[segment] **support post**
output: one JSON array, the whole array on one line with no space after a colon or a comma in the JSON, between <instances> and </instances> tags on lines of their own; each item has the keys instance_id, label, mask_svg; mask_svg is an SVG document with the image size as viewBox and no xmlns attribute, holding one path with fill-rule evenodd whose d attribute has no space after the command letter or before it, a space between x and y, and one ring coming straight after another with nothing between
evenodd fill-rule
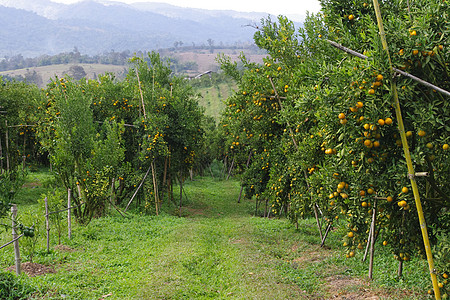
<instances>
[{"instance_id":1,"label":"support post","mask_svg":"<svg viewBox=\"0 0 450 300\"><path fill-rule=\"evenodd\" d=\"M409 149L402 117L400 103L398 95L396 82L394 78L391 82L391 90L393 94L393 106L395 109L399 132L401 137L406 162L408 169L408 174L413 192L421 230L429 268L430 275L432 282L436 300L440 300L441 298L439 287L430 244L427 229L426 223L423 211L418 188L414 175L415 173ZM390 57L389 50L387 43L379 4L378 0L373 0L373 2L378 24L379 32L383 48L388 56L391 74L394 75L395 73Z\"/></svg>"},{"instance_id":2,"label":"support post","mask_svg":"<svg viewBox=\"0 0 450 300\"><path fill-rule=\"evenodd\" d=\"M19 275L21 274L21 260L20 255L19 242L17 238L18 236L16 230L16 225L17 207L14 203L11 208L12 218L12 235L14 242L15 263L15 265L16 274Z\"/></svg>"},{"instance_id":3,"label":"support post","mask_svg":"<svg viewBox=\"0 0 450 300\"><path fill-rule=\"evenodd\" d=\"M375 235L376 211L376 200L375 200L373 208L372 217L371 229L370 236L370 247L369 266L369 279L373 280L373 265L374 261L375 241Z\"/></svg>"},{"instance_id":4,"label":"support post","mask_svg":"<svg viewBox=\"0 0 450 300\"><path fill-rule=\"evenodd\" d=\"M71 190L69 187L68 192L68 212L67 216L68 220L68 237L70 240L72 236L71 219Z\"/></svg>"},{"instance_id":5,"label":"support post","mask_svg":"<svg viewBox=\"0 0 450 300\"><path fill-rule=\"evenodd\" d=\"M50 232L49 217L48 200L47 196L46 198L45 196L45 212L46 224L47 240L47 244L46 242L47 248L47 253L49 253L50 243Z\"/></svg>"}]
</instances>

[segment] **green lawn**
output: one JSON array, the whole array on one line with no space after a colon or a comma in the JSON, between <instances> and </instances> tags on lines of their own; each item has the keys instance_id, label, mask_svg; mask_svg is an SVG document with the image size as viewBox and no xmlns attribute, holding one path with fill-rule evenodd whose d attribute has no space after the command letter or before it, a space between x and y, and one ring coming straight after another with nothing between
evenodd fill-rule
<instances>
[{"instance_id":1,"label":"green lawn","mask_svg":"<svg viewBox=\"0 0 450 300\"><path fill-rule=\"evenodd\" d=\"M416 259L405 265L404 278L396 278L396 264L389 254L377 249L375 280L370 283L366 279L368 264L361 262L361 257L347 260L339 247L340 239L338 232L331 232L325 248L320 248L315 219L301 220L298 231L286 219L267 219L251 216L255 201L247 200L240 204L236 203L239 192L239 184L236 180L222 181L206 178L197 178L184 184L187 197L181 218L165 213L155 217L135 212L128 219L115 214L94 220L86 227L77 226L74 230L72 241L63 236L62 246L56 246L57 240L54 232L52 240L52 251L48 255L45 250L45 231L41 230L41 235L33 262L55 267L56 272L30 278L24 275L24 281L39 291L31 298L38 299L302 299L361 299L379 296L372 299L421 299L425 297L423 291L430 285L426 270L426 262ZM12 247L0 250L0 267L5 268L14 264ZM18 202L25 211L37 211L37 204L31 200ZM11 238L4 232L0 244ZM45 180L37 175L36 180Z\"/></svg>"}]
</instances>

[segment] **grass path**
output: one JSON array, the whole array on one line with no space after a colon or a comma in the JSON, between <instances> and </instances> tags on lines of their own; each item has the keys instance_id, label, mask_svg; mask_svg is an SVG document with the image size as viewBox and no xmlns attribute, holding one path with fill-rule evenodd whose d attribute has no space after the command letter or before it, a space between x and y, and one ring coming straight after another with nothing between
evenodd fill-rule
<instances>
[{"instance_id":1,"label":"grass path","mask_svg":"<svg viewBox=\"0 0 450 300\"><path fill-rule=\"evenodd\" d=\"M219 181L209 178L200 178L192 182L186 182L185 187L188 200L184 202L182 218L166 214L151 216L137 214L127 220L117 215L93 220L88 226L75 228L73 240L63 239L64 247L57 247L49 254L38 250L34 262L53 266L57 273L25 279L40 290L33 299L267 299L422 299L419 294L399 288L404 282L396 286L380 288L380 284L371 285L366 281L356 278L363 273L366 266L357 263L346 265L342 252L336 249L339 243L338 236L331 234L327 243L332 246L325 249L320 247L314 220L303 220L297 230L285 220L259 218L250 216L254 209L254 201L247 200L236 204L240 184L235 181ZM13 258L7 250L0 250L0 265L4 267L13 264ZM37 248L44 249L44 237ZM386 268L377 272L393 272ZM383 273L376 273L375 277L381 277ZM55 236L51 245L56 245Z\"/></svg>"}]
</instances>

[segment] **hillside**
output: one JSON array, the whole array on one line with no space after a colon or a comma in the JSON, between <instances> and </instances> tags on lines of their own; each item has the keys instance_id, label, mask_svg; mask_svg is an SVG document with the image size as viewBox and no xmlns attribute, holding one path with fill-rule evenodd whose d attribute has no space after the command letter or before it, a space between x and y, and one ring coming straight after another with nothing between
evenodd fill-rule
<instances>
[{"instance_id":1,"label":"hillside","mask_svg":"<svg viewBox=\"0 0 450 300\"><path fill-rule=\"evenodd\" d=\"M30 57L46 54L54 54L71 50L76 46L82 53L93 54L114 50L119 51L144 51L172 47L176 44L193 46L232 45L244 45L253 44L253 36L255 29L247 25L257 23L269 14L265 13L242 13L231 11L217 11L183 8L169 5L159 6L143 3L131 5L115 2L84 1L69 5L57 4L47 0L23 1L0 0L0 57L11 56L19 54Z\"/></svg>"},{"instance_id":2,"label":"hillside","mask_svg":"<svg viewBox=\"0 0 450 300\"><path fill-rule=\"evenodd\" d=\"M79 66L83 68L86 74L86 78L91 79L95 79L99 74L103 74L107 72L115 73L118 77L123 76L126 74L128 68L126 66L122 66L99 64L61 64L57 65L44 66L24 69L22 69L0 72L0 76L5 76L14 77L21 76L25 78L28 76L32 76L35 71L37 76L41 78L42 82L38 86L42 88L50 81L50 79L56 77L54 76L63 77L69 73L70 68L73 66Z\"/></svg>"}]
</instances>

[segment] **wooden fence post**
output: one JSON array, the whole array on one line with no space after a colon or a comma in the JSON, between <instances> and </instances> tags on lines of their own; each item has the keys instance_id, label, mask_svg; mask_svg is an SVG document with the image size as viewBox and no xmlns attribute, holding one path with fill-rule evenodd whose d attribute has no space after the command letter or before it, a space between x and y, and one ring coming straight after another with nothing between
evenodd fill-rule
<instances>
[{"instance_id":1,"label":"wooden fence post","mask_svg":"<svg viewBox=\"0 0 450 300\"><path fill-rule=\"evenodd\" d=\"M17 238L16 228L16 224L15 220L17 215L17 207L14 203L11 208L12 216L12 235L14 242L15 263L16 270L16 274L20 276L21 270L21 260L20 255L19 242Z\"/></svg>"},{"instance_id":2,"label":"wooden fence post","mask_svg":"<svg viewBox=\"0 0 450 300\"><path fill-rule=\"evenodd\" d=\"M68 237L70 240L72 235L71 222L71 190L69 187L68 192L68 212L67 216L68 220Z\"/></svg>"},{"instance_id":3,"label":"wooden fence post","mask_svg":"<svg viewBox=\"0 0 450 300\"><path fill-rule=\"evenodd\" d=\"M50 243L50 232L49 217L48 204L48 200L46 196L45 198L45 212L46 222L47 240L47 253L49 253Z\"/></svg>"}]
</instances>

